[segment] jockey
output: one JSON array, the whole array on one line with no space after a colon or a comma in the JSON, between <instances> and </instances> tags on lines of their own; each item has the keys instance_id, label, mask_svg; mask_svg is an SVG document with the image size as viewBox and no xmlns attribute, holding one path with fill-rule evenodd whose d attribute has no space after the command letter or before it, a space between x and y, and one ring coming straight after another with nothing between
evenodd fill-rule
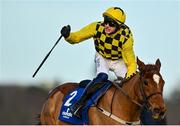
<instances>
[{"instance_id":1,"label":"jockey","mask_svg":"<svg viewBox=\"0 0 180 126\"><path fill-rule=\"evenodd\" d=\"M115 74L117 78L129 78L136 72L137 66L135 58L135 56L133 48L133 38L132 33L127 25L125 25L126 16L124 12L121 8L117 7L110 7L110 8L106 10L103 14L104 20L103 22L94 22L86 26L80 30L76 32L71 32L70 33L71 29L69 25L65 26L61 29L61 33L65 40L71 44L76 44L81 42L90 38L93 38L96 52L95 59L95 60L97 75L86 87L80 99L73 105L69 108L74 115L79 116L78 110L82 107L87 97L98 89L102 87L103 83L100 83L108 80L108 72L112 70Z\"/></svg>"}]
</instances>

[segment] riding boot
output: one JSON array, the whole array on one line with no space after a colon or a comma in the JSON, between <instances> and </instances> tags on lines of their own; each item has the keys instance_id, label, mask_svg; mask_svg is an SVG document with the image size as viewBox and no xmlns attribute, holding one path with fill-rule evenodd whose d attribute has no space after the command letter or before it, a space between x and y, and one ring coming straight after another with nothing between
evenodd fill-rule
<instances>
[{"instance_id":1,"label":"riding boot","mask_svg":"<svg viewBox=\"0 0 180 126\"><path fill-rule=\"evenodd\" d=\"M88 84L85 88L79 100L74 104L70 107L70 110L72 113L73 114L80 118L81 118L80 115L79 111L83 106L86 102L86 99L93 93L98 89L100 89L103 85L103 84L99 82L102 82L107 81L108 77L109 76L105 73L99 73L96 78L95 78L90 82Z\"/></svg>"}]
</instances>

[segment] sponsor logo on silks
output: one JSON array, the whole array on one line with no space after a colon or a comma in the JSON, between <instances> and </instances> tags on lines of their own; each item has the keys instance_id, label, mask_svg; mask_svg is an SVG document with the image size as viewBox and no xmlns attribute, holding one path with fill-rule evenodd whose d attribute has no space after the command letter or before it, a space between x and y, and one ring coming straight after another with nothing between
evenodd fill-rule
<instances>
[{"instance_id":1,"label":"sponsor logo on silks","mask_svg":"<svg viewBox=\"0 0 180 126\"><path fill-rule=\"evenodd\" d=\"M68 118L72 117L72 113L69 112L69 108L68 107L67 111L62 111L62 116L65 118L70 119Z\"/></svg>"}]
</instances>

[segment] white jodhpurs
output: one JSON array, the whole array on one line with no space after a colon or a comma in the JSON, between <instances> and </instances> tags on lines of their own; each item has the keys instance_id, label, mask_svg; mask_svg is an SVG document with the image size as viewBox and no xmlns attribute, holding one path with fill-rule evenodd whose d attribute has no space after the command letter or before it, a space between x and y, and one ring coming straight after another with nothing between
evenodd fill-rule
<instances>
[{"instance_id":1,"label":"white jodhpurs","mask_svg":"<svg viewBox=\"0 0 180 126\"><path fill-rule=\"evenodd\" d=\"M116 77L123 77L124 79L126 72L127 74L127 68L123 60L124 59L115 60L111 60L103 58L100 54L96 52L95 58L96 68L96 73L97 75L102 72L107 74L110 72L108 71L113 71L115 73Z\"/></svg>"}]
</instances>

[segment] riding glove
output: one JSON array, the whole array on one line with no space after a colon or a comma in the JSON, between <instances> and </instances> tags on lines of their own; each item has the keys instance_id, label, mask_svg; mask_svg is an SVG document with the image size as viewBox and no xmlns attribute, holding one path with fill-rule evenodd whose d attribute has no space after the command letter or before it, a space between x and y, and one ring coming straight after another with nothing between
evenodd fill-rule
<instances>
[{"instance_id":1,"label":"riding glove","mask_svg":"<svg viewBox=\"0 0 180 126\"><path fill-rule=\"evenodd\" d=\"M64 26L61 30L61 34L64 38L68 38L69 37L71 28L70 25L66 25L68 26Z\"/></svg>"},{"instance_id":2,"label":"riding glove","mask_svg":"<svg viewBox=\"0 0 180 126\"><path fill-rule=\"evenodd\" d=\"M127 75L126 73L126 79L131 79L129 78L133 77L136 73L137 72L133 73L131 75Z\"/></svg>"}]
</instances>

